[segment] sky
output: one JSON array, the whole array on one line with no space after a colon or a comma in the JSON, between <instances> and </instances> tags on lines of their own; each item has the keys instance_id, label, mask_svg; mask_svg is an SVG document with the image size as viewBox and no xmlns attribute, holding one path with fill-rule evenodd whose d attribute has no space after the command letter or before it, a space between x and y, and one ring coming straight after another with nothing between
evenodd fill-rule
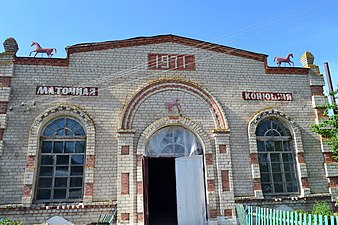
<instances>
[{"instance_id":1,"label":"sky","mask_svg":"<svg viewBox=\"0 0 338 225\"><path fill-rule=\"evenodd\" d=\"M335 90L338 84L338 0L260 0L256 1L248 0L227 1L223 0L172 0L168 1L140 0L98 0L94 1L84 0L60 0L56 1L20 0L0 0L0 41L2 42L9 37L15 38L19 46L18 56L29 56L30 51L35 49L29 45L34 41L40 43L42 47L51 47L57 49L57 54L52 57L62 58L66 57L65 47L81 43L108 41L125 39L142 36L152 36L166 34L171 34L219 44L231 47L269 55L268 60L268 66L276 66L273 58L277 56L284 57L289 53L293 53L295 66L302 67L300 60L302 54L306 51L310 51L315 57L315 64L319 66L321 72L325 77L324 63L328 61ZM0 45L0 52L5 51Z\"/></svg>"}]
</instances>

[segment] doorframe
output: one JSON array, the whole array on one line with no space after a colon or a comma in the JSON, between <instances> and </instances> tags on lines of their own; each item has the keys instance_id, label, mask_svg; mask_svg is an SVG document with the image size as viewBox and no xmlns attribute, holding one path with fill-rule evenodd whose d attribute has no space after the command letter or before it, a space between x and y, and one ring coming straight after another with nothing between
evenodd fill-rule
<instances>
[{"instance_id":1,"label":"doorframe","mask_svg":"<svg viewBox=\"0 0 338 225\"><path fill-rule=\"evenodd\" d=\"M142 184L143 190L143 207L144 221L144 225L149 225L149 160L152 159L165 159L169 158L174 159L177 157L156 157L142 156L142 168L143 186ZM176 218L176 222L178 222L177 219L177 215ZM176 204L177 206L177 201Z\"/></svg>"},{"instance_id":2,"label":"doorframe","mask_svg":"<svg viewBox=\"0 0 338 225\"><path fill-rule=\"evenodd\" d=\"M142 158L142 168L143 192L143 207L144 225L149 225L149 176L148 178L149 170L148 166L149 164L149 157L143 155Z\"/></svg>"},{"instance_id":3,"label":"doorframe","mask_svg":"<svg viewBox=\"0 0 338 225\"><path fill-rule=\"evenodd\" d=\"M142 177L143 199L143 209L144 225L149 225L149 159L154 158L159 159L164 158L162 159L169 158L178 158L176 157L151 157L143 155L142 158ZM204 151L202 155L203 158L202 163L203 167L204 189L205 201L206 216L205 214L206 220L207 222L209 218L208 215L208 204L207 183L207 178L205 156ZM176 220L178 223L177 219L178 219L176 216ZM176 203L177 205L177 201L176 199Z\"/></svg>"}]
</instances>

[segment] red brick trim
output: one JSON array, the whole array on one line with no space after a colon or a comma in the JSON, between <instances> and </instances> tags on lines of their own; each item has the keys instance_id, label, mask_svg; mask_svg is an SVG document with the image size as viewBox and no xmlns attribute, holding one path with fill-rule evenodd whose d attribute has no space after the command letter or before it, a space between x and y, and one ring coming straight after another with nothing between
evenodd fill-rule
<instances>
[{"instance_id":1,"label":"red brick trim","mask_svg":"<svg viewBox=\"0 0 338 225\"><path fill-rule=\"evenodd\" d=\"M142 181L138 181L137 184L137 194L143 194L143 182Z\"/></svg>"},{"instance_id":2,"label":"red brick trim","mask_svg":"<svg viewBox=\"0 0 338 225\"><path fill-rule=\"evenodd\" d=\"M307 68L289 67L266 67L265 71L267 75L268 74L293 74L304 75L308 75L309 71L309 69Z\"/></svg>"},{"instance_id":3,"label":"red brick trim","mask_svg":"<svg viewBox=\"0 0 338 225\"><path fill-rule=\"evenodd\" d=\"M142 166L142 159L143 155L142 154L139 154L136 156L137 166L140 167Z\"/></svg>"},{"instance_id":4,"label":"red brick trim","mask_svg":"<svg viewBox=\"0 0 338 225\"><path fill-rule=\"evenodd\" d=\"M322 119L322 118L326 118L328 117L324 114L325 110L326 109L322 109L316 108L315 111L317 115L317 118Z\"/></svg>"},{"instance_id":5,"label":"red brick trim","mask_svg":"<svg viewBox=\"0 0 338 225\"><path fill-rule=\"evenodd\" d=\"M0 131L0 140L3 140L4 129L1 128Z\"/></svg>"},{"instance_id":6,"label":"red brick trim","mask_svg":"<svg viewBox=\"0 0 338 225\"><path fill-rule=\"evenodd\" d=\"M299 152L298 154L297 152L298 163L305 163L305 159L304 154L303 152Z\"/></svg>"},{"instance_id":7,"label":"red brick trim","mask_svg":"<svg viewBox=\"0 0 338 225\"><path fill-rule=\"evenodd\" d=\"M325 163L333 163L338 162L333 159L333 153L331 152L323 152L324 162Z\"/></svg>"},{"instance_id":8,"label":"red brick trim","mask_svg":"<svg viewBox=\"0 0 338 225\"><path fill-rule=\"evenodd\" d=\"M308 178L304 177L306 178L301 178L302 187L305 188L309 188L310 186L309 185Z\"/></svg>"},{"instance_id":9,"label":"red brick trim","mask_svg":"<svg viewBox=\"0 0 338 225\"><path fill-rule=\"evenodd\" d=\"M27 156L26 159L26 168L31 169L32 167L33 169L35 165L35 161L36 157L34 156Z\"/></svg>"},{"instance_id":10,"label":"red brick trim","mask_svg":"<svg viewBox=\"0 0 338 225\"><path fill-rule=\"evenodd\" d=\"M227 152L227 145L223 144L220 144L219 147L219 152L222 154L226 154Z\"/></svg>"},{"instance_id":11,"label":"red brick trim","mask_svg":"<svg viewBox=\"0 0 338 225\"><path fill-rule=\"evenodd\" d=\"M311 94L313 96L323 96L324 94L323 86L310 86Z\"/></svg>"},{"instance_id":12,"label":"red brick trim","mask_svg":"<svg viewBox=\"0 0 338 225\"><path fill-rule=\"evenodd\" d=\"M121 213L121 220L124 221L129 221L130 216L129 215L131 214L127 213Z\"/></svg>"},{"instance_id":13,"label":"red brick trim","mask_svg":"<svg viewBox=\"0 0 338 225\"><path fill-rule=\"evenodd\" d=\"M196 70L195 61L195 57L194 55L180 54L161 54L155 53L157 54L152 53L148 53L148 70L169 70L188 71L192 71ZM157 61L155 57L161 58L162 56L167 57L168 57L168 67L164 68L161 64L161 59ZM176 57L176 61L172 60L173 57ZM185 64L183 64L183 56L185 60Z\"/></svg>"},{"instance_id":14,"label":"red brick trim","mask_svg":"<svg viewBox=\"0 0 338 225\"><path fill-rule=\"evenodd\" d=\"M144 220L144 218L143 213L137 213L137 221L138 223L142 223Z\"/></svg>"},{"instance_id":15,"label":"red brick trim","mask_svg":"<svg viewBox=\"0 0 338 225\"><path fill-rule=\"evenodd\" d=\"M84 195L87 196L92 196L93 194L94 186L93 188L93 183L86 183L85 186L85 191Z\"/></svg>"},{"instance_id":16,"label":"red brick trim","mask_svg":"<svg viewBox=\"0 0 338 225\"><path fill-rule=\"evenodd\" d=\"M7 112L7 110L8 102L0 102L0 114L6 114Z\"/></svg>"},{"instance_id":17,"label":"red brick trim","mask_svg":"<svg viewBox=\"0 0 338 225\"><path fill-rule=\"evenodd\" d=\"M212 153L209 153L205 154L206 165L213 165L213 157Z\"/></svg>"},{"instance_id":18,"label":"red brick trim","mask_svg":"<svg viewBox=\"0 0 338 225\"><path fill-rule=\"evenodd\" d=\"M93 155L87 155L86 158L86 168L94 168L95 164L96 157Z\"/></svg>"},{"instance_id":19,"label":"red brick trim","mask_svg":"<svg viewBox=\"0 0 338 225\"><path fill-rule=\"evenodd\" d=\"M168 116L168 119L171 120L177 120L181 117L179 116Z\"/></svg>"},{"instance_id":20,"label":"red brick trim","mask_svg":"<svg viewBox=\"0 0 338 225\"><path fill-rule=\"evenodd\" d=\"M121 176L121 194L129 194L129 173L122 173Z\"/></svg>"},{"instance_id":21,"label":"red brick trim","mask_svg":"<svg viewBox=\"0 0 338 225\"><path fill-rule=\"evenodd\" d=\"M29 185L25 184L23 188L23 196L26 197L30 197L32 194L32 185Z\"/></svg>"},{"instance_id":22,"label":"red brick trim","mask_svg":"<svg viewBox=\"0 0 338 225\"><path fill-rule=\"evenodd\" d=\"M257 190L255 191L260 190L263 189L261 187L261 183L260 178L254 178L253 181L253 190Z\"/></svg>"},{"instance_id":23,"label":"red brick trim","mask_svg":"<svg viewBox=\"0 0 338 225\"><path fill-rule=\"evenodd\" d=\"M139 37L123 40L112 41L93 43L78 44L73 46L67 47L67 53L69 54L82 52L93 51L105 50L110 49L130 47L147 45L154 44L158 44L167 42L171 42L185 45L197 48L204 49L211 51L229 54L231 55L243 57L263 62L267 59L267 55L255 53L247 51L229 47L189 38L172 35L158 35L160 36L146 37Z\"/></svg>"},{"instance_id":24,"label":"red brick trim","mask_svg":"<svg viewBox=\"0 0 338 225\"><path fill-rule=\"evenodd\" d=\"M0 87L10 87L11 83L11 77L0 77Z\"/></svg>"},{"instance_id":25,"label":"red brick trim","mask_svg":"<svg viewBox=\"0 0 338 225\"><path fill-rule=\"evenodd\" d=\"M209 106L215 120L217 130L218 129L226 129L227 127L226 119L222 109L219 103L207 91L197 84L188 80L175 78L170 78L166 79L161 79L151 83L133 96L128 103L124 108L120 121L119 130L130 130L132 125L133 117L136 114L133 112L137 110L138 106L146 97L159 90L170 89L182 90L187 91L199 96L206 101Z\"/></svg>"},{"instance_id":26,"label":"red brick trim","mask_svg":"<svg viewBox=\"0 0 338 225\"><path fill-rule=\"evenodd\" d=\"M215 191L215 184L214 180L208 180L207 183L207 189L210 193L211 192Z\"/></svg>"},{"instance_id":27,"label":"red brick trim","mask_svg":"<svg viewBox=\"0 0 338 225\"><path fill-rule=\"evenodd\" d=\"M209 209L210 218L217 218L217 210L215 209L211 209L210 211Z\"/></svg>"},{"instance_id":28,"label":"red brick trim","mask_svg":"<svg viewBox=\"0 0 338 225\"><path fill-rule=\"evenodd\" d=\"M338 187L338 177L329 177L328 180L328 186L331 187Z\"/></svg>"},{"instance_id":29,"label":"red brick trim","mask_svg":"<svg viewBox=\"0 0 338 225\"><path fill-rule=\"evenodd\" d=\"M231 209L225 209L224 212L224 216L228 217L232 217L233 215L233 210Z\"/></svg>"},{"instance_id":30,"label":"red brick trim","mask_svg":"<svg viewBox=\"0 0 338 225\"><path fill-rule=\"evenodd\" d=\"M250 153L249 157L250 157L251 164L259 164L258 157L258 153Z\"/></svg>"},{"instance_id":31,"label":"red brick trim","mask_svg":"<svg viewBox=\"0 0 338 225\"><path fill-rule=\"evenodd\" d=\"M229 171L227 170L221 170L222 187L222 190L225 191L230 191L230 184Z\"/></svg>"},{"instance_id":32,"label":"red brick trim","mask_svg":"<svg viewBox=\"0 0 338 225\"><path fill-rule=\"evenodd\" d=\"M60 58L43 58L25 57L15 57L13 62L14 64L25 65L38 65L57 66L68 66L69 62L68 61L68 55L66 59Z\"/></svg>"},{"instance_id":33,"label":"red brick trim","mask_svg":"<svg viewBox=\"0 0 338 225\"><path fill-rule=\"evenodd\" d=\"M129 146L122 146L121 149L121 155L129 155L129 147L131 146L127 145Z\"/></svg>"}]
</instances>

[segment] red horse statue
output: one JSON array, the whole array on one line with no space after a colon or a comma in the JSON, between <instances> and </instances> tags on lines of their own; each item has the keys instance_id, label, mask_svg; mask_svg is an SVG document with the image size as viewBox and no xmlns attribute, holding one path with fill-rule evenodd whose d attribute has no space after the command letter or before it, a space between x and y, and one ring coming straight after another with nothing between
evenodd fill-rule
<instances>
[{"instance_id":1,"label":"red horse statue","mask_svg":"<svg viewBox=\"0 0 338 225\"><path fill-rule=\"evenodd\" d=\"M39 45L40 44L36 42L32 42L31 46L35 45L36 46L35 50L31 51L29 55L30 56L32 52L35 52L34 58L38 53L43 53L41 54L46 53L49 59L50 58L53 56L53 50L56 54L56 49L54 48L43 48Z\"/></svg>"},{"instance_id":2,"label":"red horse statue","mask_svg":"<svg viewBox=\"0 0 338 225\"><path fill-rule=\"evenodd\" d=\"M277 57L274 58L274 61L278 61L276 62L279 67L281 64L282 63L288 63L291 67L291 63L290 65L291 62L294 67L294 63L290 60L290 57L293 57L293 54L292 53L288 54L285 58Z\"/></svg>"}]
</instances>

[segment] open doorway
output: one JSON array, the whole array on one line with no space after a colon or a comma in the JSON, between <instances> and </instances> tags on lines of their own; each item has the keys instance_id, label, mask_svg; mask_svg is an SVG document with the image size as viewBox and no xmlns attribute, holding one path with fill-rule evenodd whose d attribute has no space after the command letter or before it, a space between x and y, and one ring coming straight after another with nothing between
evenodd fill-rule
<instances>
[{"instance_id":1,"label":"open doorway","mask_svg":"<svg viewBox=\"0 0 338 225\"><path fill-rule=\"evenodd\" d=\"M148 189L149 225L177 225L177 210L176 191L175 168L175 158L148 158L148 182L149 180Z\"/></svg>"},{"instance_id":2,"label":"open doorway","mask_svg":"<svg viewBox=\"0 0 338 225\"><path fill-rule=\"evenodd\" d=\"M150 139L146 148L146 154L143 158L143 189L144 219L145 225L172 225L183 224L206 225L206 203L204 173L203 153L203 149L201 144L197 137L190 131L184 128L176 126L170 126L161 129L154 134Z\"/></svg>"}]
</instances>

